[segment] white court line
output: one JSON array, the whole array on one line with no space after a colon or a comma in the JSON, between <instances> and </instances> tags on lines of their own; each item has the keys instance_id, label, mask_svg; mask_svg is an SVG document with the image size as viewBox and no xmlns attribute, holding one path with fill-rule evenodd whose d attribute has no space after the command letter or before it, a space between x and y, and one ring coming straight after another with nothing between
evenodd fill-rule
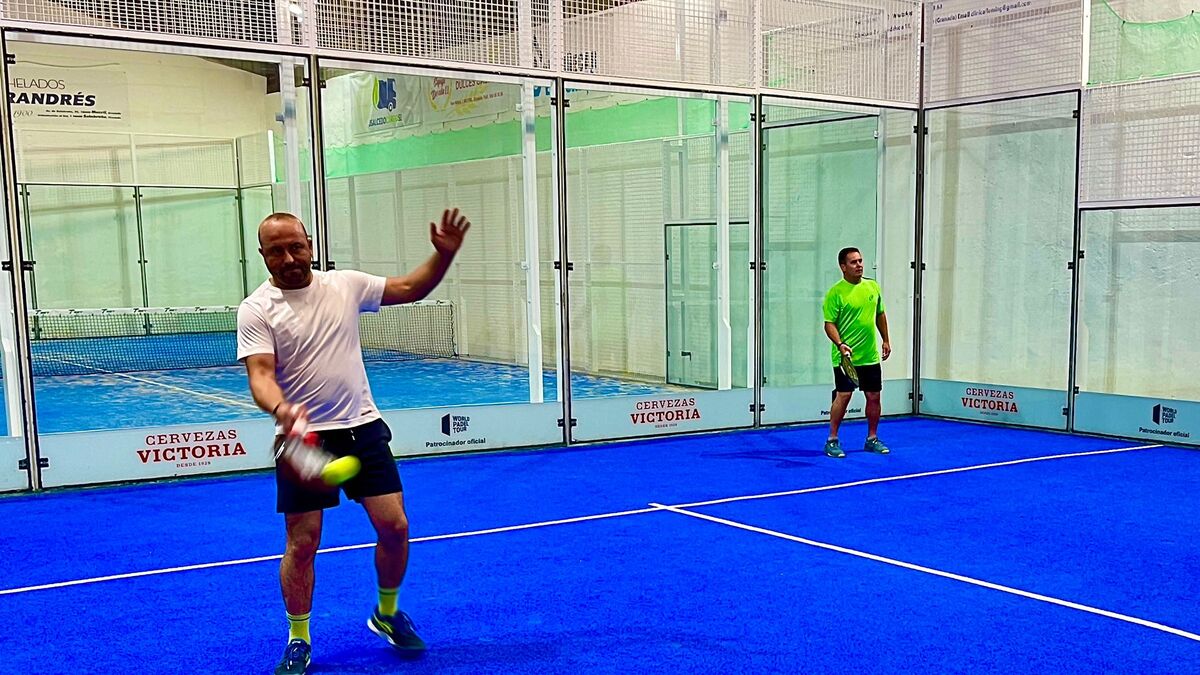
<instances>
[{"instance_id":1,"label":"white court line","mask_svg":"<svg viewBox=\"0 0 1200 675\"><path fill-rule=\"evenodd\" d=\"M1200 635L1155 622L1019 589L869 553L804 538L671 506L651 503L653 507L667 511L740 529L874 561L1015 595L1130 623L1150 628L1200 642Z\"/></svg>"},{"instance_id":2,"label":"white court line","mask_svg":"<svg viewBox=\"0 0 1200 675\"><path fill-rule=\"evenodd\" d=\"M282 554L183 566L105 576L0 590L0 596L36 591L68 587L94 583L197 570L262 562L282 559ZM513 531L632 515L659 512L658 508L648 507L641 509L600 514L479 530L415 538L411 539L410 543L444 540ZM376 543L369 543L319 549L317 553L330 553L370 548L374 547Z\"/></svg>"},{"instance_id":3,"label":"white court line","mask_svg":"<svg viewBox=\"0 0 1200 675\"><path fill-rule=\"evenodd\" d=\"M1105 450L1054 455L895 476L781 492L737 497L676 505L670 508L687 508L746 500L786 496L885 482L1004 466L1055 459L1107 454L1160 447L1162 445L1147 445ZM283 554L274 555L105 576L9 589L0 589L0 596L32 591L52 589L108 581L241 564L281 559ZM606 513L572 518L417 538L411 539L410 543L450 539L520 530L555 525L641 514L659 511L661 507ZM374 547L374 542L318 550L319 554L368 548Z\"/></svg>"},{"instance_id":4,"label":"white court line","mask_svg":"<svg viewBox=\"0 0 1200 675\"><path fill-rule=\"evenodd\" d=\"M131 380L180 392L193 396L210 399L233 406L238 406L258 410L258 406L241 400L214 395L196 391L182 387L134 376L125 373L107 372L103 374L126 378Z\"/></svg>"},{"instance_id":5,"label":"white court line","mask_svg":"<svg viewBox=\"0 0 1200 675\"><path fill-rule=\"evenodd\" d=\"M48 360L56 361L74 366L93 370L98 374L119 377L203 398L211 399L225 404L258 410L258 406L245 401L196 391L162 382L142 378L124 373L110 371L86 364L65 359L49 357L42 357Z\"/></svg>"},{"instance_id":6,"label":"white court line","mask_svg":"<svg viewBox=\"0 0 1200 675\"><path fill-rule=\"evenodd\" d=\"M1061 454L983 464L947 469L869 479L838 484L777 492L734 497L674 505L679 508L688 508L750 500L762 499L803 494L924 477L950 474L981 469L1001 467L1058 459L1101 455L1157 448L1162 447L1161 443L1112 449Z\"/></svg>"}]
</instances>

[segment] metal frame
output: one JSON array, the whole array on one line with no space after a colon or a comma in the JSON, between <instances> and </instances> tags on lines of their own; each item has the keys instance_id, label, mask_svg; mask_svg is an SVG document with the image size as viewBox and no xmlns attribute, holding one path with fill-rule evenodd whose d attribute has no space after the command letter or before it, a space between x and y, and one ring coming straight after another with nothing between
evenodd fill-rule
<instances>
[{"instance_id":1,"label":"metal frame","mask_svg":"<svg viewBox=\"0 0 1200 675\"><path fill-rule=\"evenodd\" d=\"M920 412L920 395L920 332L922 324L924 253L924 209L926 157L927 112L977 105L1012 102L1028 99L1075 95L1075 149L1076 153L1073 210L1074 246L1070 255L1075 258L1078 252L1081 211L1088 209L1081 207L1079 197L1081 185L1083 87L1065 89L1052 88L1036 93L1027 92L1011 96L985 97L978 101L964 99L950 103L923 107L918 116L918 127L921 131L918 161L918 212L917 263L916 307L914 317L914 389L914 414L940 418L960 420L956 417L948 417ZM1070 261L1073 274L1070 308L1069 344L1071 359L1068 365L1068 382L1066 392L1066 421L1063 428L1028 425L1011 425L1019 427L1071 432L1073 423L1076 334L1078 279L1078 261ZM964 419L970 423L976 420Z\"/></svg>"},{"instance_id":2,"label":"metal frame","mask_svg":"<svg viewBox=\"0 0 1200 675\"><path fill-rule=\"evenodd\" d=\"M29 490L39 491L43 488L41 477L41 459L36 420L34 383L32 378L29 318L25 310L27 306L26 297L23 249L21 238L20 217L14 192L17 188L15 130L9 105L8 68L8 36L0 30L0 103L5 111L0 128L0 166L4 180L3 193L10 196L5 202L5 217L7 232L9 275L11 282L11 299L15 324L15 346L17 354L17 381L22 392L23 414L20 419L9 419L10 426L19 424L24 432Z\"/></svg>"},{"instance_id":3,"label":"metal frame","mask_svg":"<svg viewBox=\"0 0 1200 675\"><path fill-rule=\"evenodd\" d=\"M1105 211L1139 209L1166 208L1191 207L1200 207L1200 197L1192 197L1190 198L1168 198L1124 200L1101 200L1080 202L1078 208L1082 211Z\"/></svg>"},{"instance_id":4,"label":"metal frame","mask_svg":"<svg viewBox=\"0 0 1200 675\"><path fill-rule=\"evenodd\" d=\"M914 243L912 267L913 273L912 354L912 376L911 393L913 414L920 415L921 389L922 341L923 321L924 235L926 154L927 146L927 128L926 109L923 102L925 87L925 60L926 50L924 36L925 18L925 4L921 3L920 20L922 35L918 51L918 87L922 101L915 114L914 139L915 166L914 205Z\"/></svg>"},{"instance_id":5,"label":"metal frame","mask_svg":"<svg viewBox=\"0 0 1200 675\"><path fill-rule=\"evenodd\" d=\"M26 22L11 22L0 20L0 30L12 41L76 46L106 49L207 57L228 58L231 54L246 55L264 62L281 63L288 58L305 58L311 54L311 50L290 49L286 46L267 43L234 42L196 38L172 40L157 34L126 32L110 33L100 29L86 28L75 30L70 27L57 24L37 24Z\"/></svg>"},{"instance_id":6,"label":"metal frame","mask_svg":"<svg viewBox=\"0 0 1200 675\"><path fill-rule=\"evenodd\" d=\"M764 341L763 321L764 317L764 239L765 229L763 220L764 204L763 195L766 182L765 167L765 139L762 123L764 119L763 95L755 96L751 130L753 175L753 200L750 247L752 251L751 272L751 301L754 309L752 322L753 340L750 347L754 367L747 372L751 379L753 426L761 427L763 407L762 398L764 367L763 351Z\"/></svg>"},{"instance_id":7,"label":"metal frame","mask_svg":"<svg viewBox=\"0 0 1200 675\"><path fill-rule=\"evenodd\" d=\"M708 227L716 230L720 224L718 219L707 219L693 220L685 219L683 220L673 220L663 223L664 232L668 232L673 229L679 229L695 227L701 228ZM664 268L664 290L668 303L666 314L664 318L664 329L665 341L668 347L668 352L670 346L671 324L669 320L669 292L671 288L670 275L671 267L668 263ZM729 218L729 226L745 226L749 228L751 224L750 219ZM700 387L707 390L716 391L740 388L731 385L722 389L719 380L716 388ZM731 261L727 260L728 276L733 274L739 270ZM670 360L668 355L666 370L668 384L682 384L682 383L670 381ZM664 250L669 260L670 248L670 241L668 237L664 237ZM753 232L748 229L748 232L751 236L747 243L752 246ZM720 355L717 351L718 368L720 368ZM752 359L754 351L748 349ZM730 336L731 343L734 338L731 331ZM748 380L752 375L748 369ZM754 319L750 317L751 327ZM732 370L732 359L730 363Z\"/></svg>"},{"instance_id":8,"label":"metal frame","mask_svg":"<svg viewBox=\"0 0 1200 675\"><path fill-rule=\"evenodd\" d=\"M1069 337L1068 350L1068 375L1065 412L1066 416L1066 432L1074 431L1075 405L1075 398L1077 391L1077 364L1079 332L1079 319L1082 276L1081 269L1083 259L1082 250L1082 212L1079 207L1082 184L1082 127L1083 89L1077 91L1075 116L1076 120L1074 196L1073 215L1073 240L1071 252L1070 270L1072 274Z\"/></svg>"},{"instance_id":9,"label":"metal frame","mask_svg":"<svg viewBox=\"0 0 1200 675\"><path fill-rule=\"evenodd\" d=\"M872 99L866 98L819 94L772 88L761 88L756 91L764 97L797 101L810 101L815 103L834 104L842 104L851 106L889 108L914 111L920 107L920 103L913 103Z\"/></svg>"},{"instance_id":10,"label":"metal frame","mask_svg":"<svg viewBox=\"0 0 1200 675\"><path fill-rule=\"evenodd\" d=\"M770 130L814 125L834 122L849 121L874 118L880 118L882 114L874 114L864 113L862 114L852 114L846 117L825 118L809 120L802 120L778 122L763 125L763 130Z\"/></svg>"},{"instance_id":11,"label":"metal frame","mask_svg":"<svg viewBox=\"0 0 1200 675\"><path fill-rule=\"evenodd\" d=\"M309 87L309 112L311 140L312 184L313 229L316 236L316 251L317 258L314 262L322 271L331 269L329 257L327 197L325 185L323 129L322 91L323 83L320 77L319 59L311 55L305 65Z\"/></svg>"},{"instance_id":12,"label":"metal frame","mask_svg":"<svg viewBox=\"0 0 1200 675\"><path fill-rule=\"evenodd\" d=\"M453 61L267 42L237 41L181 35L170 35L91 26L80 26L0 19L0 30L10 31L21 40L43 41L117 49L130 49L158 53L227 55L231 53L301 59L316 56L324 62L350 62L396 68L398 72L443 76L451 72L493 81L516 80L527 78L551 80L563 79L586 84L595 89L608 86L656 89L686 94L698 92L748 97L758 95L826 103L837 103L914 110L921 104L804 92L747 85L726 85L711 83L681 83L633 77L597 75L564 70ZM755 71L750 75L752 83L757 81L762 72ZM753 23L761 20L760 11L754 12Z\"/></svg>"},{"instance_id":13,"label":"metal frame","mask_svg":"<svg viewBox=\"0 0 1200 675\"><path fill-rule=\"evenodd\" d=\"M757 91L764 98L764 106L775 105L803 104L809 107L816 108L827 107L831 110L855 110L866 112L875 109L889 109L915 111L920 108L920 104L849 97L829 96L769 88L762 88Z\"/></svg>"},{"instance_id":14,"label":"metal frame","mask_svg":"<svg viewBox=\"0 0 1200 675\"><path fill-rule=\"evenodd\" d=\"M1200 72L1189 72L1191 73L1179 74L1133 80L1125 80L1117 82L1111 82L1099 83L1092 85L1087 85L1083 87L1087 92L1098 90L1127 87L1152 84L1156 84L1181 80L1190 80L1196 82L1200 82Z\"/></svg>"},{"instance_id":15,"label":"metal frame","mask_svg":"<svg viewBox=\"0 0 1200 675\"><path fill-rule=\"evenodd\" d=\"M555 264L559 269L559 282L560 322L559 341L561 356L558 381L561 389L563 441L568 447L574 443L572 432L574 421L572 407L570 317L570 288L569 273L572 267L570 260L567 194L568 167L567 160L566 107L566 86L563 78L556 78L554 85L552 128L554 136L552 146L557 148L555 167L559 251Z\"/></svg>"},{"instance_id":16,"label":"metal frame","mask_svg":"<svg viewBox=\"0 0 1200 675\"><path fill-rule=\"evenodd\" d=\"M1041 88L1025 89L1017 91L960 98L926 104L922 106L925 110L936 110L950 108L970 106L996 102L1004 102L1043 97L1059 94L1067 94L1079 91L1080 87L1076 86L1052 86Z\"/></svg>"}]
</instances>

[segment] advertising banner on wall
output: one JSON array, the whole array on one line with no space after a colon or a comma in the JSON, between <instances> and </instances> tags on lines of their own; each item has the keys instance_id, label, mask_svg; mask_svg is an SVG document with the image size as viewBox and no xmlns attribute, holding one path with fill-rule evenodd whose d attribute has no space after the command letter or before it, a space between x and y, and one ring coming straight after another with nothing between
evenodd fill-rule
<instances>
[{"instance_id":1,"label":"advertising banner on wall","mask_svg":"<svg viewBox=\"0 0 1200 675\"><path fill-rule=\"evenodd\" d=\"M384 418L392 432L391 450L395 456L414 456L555 444L562 442L562 429L557 425L563 408L556 403L506 405L460 406L448 408L430 408L383 411Z\"/></svg>"},{"instance_id":2,"label":"advertising banner on wall","mask_svg":"<svg viewBox=\"0 0 1200 675\"><path fill-rule=\"evenodd\" d=\"M939 0L926 3L927 16L933 27L981 21L1016 14L1044 14L1055 4L1056 0L998 0L994 2L979 2L979 0Z\"/></svg>"},{"instance_id":3,"label":"advertising banner on wall","mask_svg":"<svg viewBox=\"0 0 1200 675\"><path fill-rule=\"evenodd\" d=\"M1066 417L1064 410L1067 404L1067 391L926 379L921 380L922 399L919 409L920 413L963 419L1060 429L1066 429Z\"/></svg>"},{"instance_id":4,"label":"advertising banner on wall","mask_svg":"<svg viewBox=\"0 0 1200 675\"><path fill-rule=\"evenodd\" d=\"M274 429L270 419L255 419L216 424L176 425L148 428L54 434L41 437L41 454L49 463L43 471L43 482L48 487L95 484L111 482L167 478L273 467L272 444Z\"/></svg>"},{"instance_id":5,"label":"advertising banner on wall","mask_svg":"<svg viewBox=\"0 0 1200 675\"><path fill-rule=\"evenodd\" d=\"M9 68L9 98L14 124L17 128L61 128L66 125L74 128L123 130L128 126L129 104L128 84L125 73L108 67L61 67L16 63Z\"/></svg>"},{"instance_id":6,"label":"advertising banner on wall","mask_svg":"<svg viewBox=\"0 0 1200 675\"><path fill-rule=\"evenodd\" d=\"M354 136L377 134L419 125L421 120L422 81L416 78L395 76L381 76L365 72L358 72L334 79L351 88L354 109L350 117Z\"/></svg>"},{"instance_id":7,"label":"advertising banner on wall","mask_svg":"<svg viewBox=\"0 0 1200 675\"><path fill-rule=\"evenodd\" d=\"M682 391L677 394L636 397L629 396L574 399L572 406L572 416L577 420L572 437L581 441L669 434L685 432L748 427L753 423L753 415L750 409L754 394L748 389L734 389L725 391Z\"/></svg>"},{"instance_id":8,"label":"advertising banner on wall","mask_svg":"<svg viewBox=\"0 0 1200 675\"><path fill-rule=\"evenodd\" d=\"M1177 444L1200 445L1200 402L1090 393L1079 393L1076 398L1075 430L1124 437L1141 438L1168 445Z\"/></svg>"},{"instance_id":9,"label":"advertising banner on wall","mask_svg":"<svg viewBox=\"0 0 1200 675\"><path fill-rule=\"evenodd\" d=\"M274 425L266 418L215 424L185 425L44 435L41 440L41 455L49 461L42 476L46 487L55 487L166 478L271 468L274 464L272 449ZM383 416L392 431L391 449L396 457L427 455L554 444L562 442L562 429L558 425L562 408L558 403L473 406L383 411ZM23 447L13 447L13 468L23 454ZM14 482L14 487L25 488L24 480Z\"/></svg>"},{"instance_id":10,"label":"advertising banner on wall","mask_svg":"<svg viewBox=\"0 0 1200 675\"><path fill-rule=\"evenodd\" d=\"M786 424L790 423L828 421L833 397L833 384L824 385L806 385L791 387L764 387L762 394L763 409L761 419L763 424ZM882 415L904 415L913 413L911 397L912 379L885 380L881 397ZM865 396L860 392L854 392L845 419L850 420L865 418Z\"/></svg>"},{"instance_id":11,"label":"advertising banner on wall","mask_svg":"<svg viewBox=\"0 0 1200 675\"><path fill-rule=\"evenodd\" d=\"M514 86L469 79L431 78L360 72L343 76L353 89L354 111L352 116L354 136L371 136L422 125L433 125L480 117L493 117L499 113L515 111L519 101Z\"/></svg>"}]
</instances>

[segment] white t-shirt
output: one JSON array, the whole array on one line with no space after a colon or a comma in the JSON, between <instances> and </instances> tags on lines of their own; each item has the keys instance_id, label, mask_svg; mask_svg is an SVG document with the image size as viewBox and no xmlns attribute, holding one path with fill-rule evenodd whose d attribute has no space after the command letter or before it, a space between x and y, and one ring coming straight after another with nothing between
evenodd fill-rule
<instances>
[{"instance_id":1,"label":"white t-shirt","mask_svg":"<svg viewBox=\"0 0 1200 675\"><path fill-rule=\"evenodd\" d=\"M372 397L362 357L359 329L359 314L363 311L379 311L386 278L350 270L325 272L314 270L312 282L304 289L282 290L266 281L241 303L238 310L237 357L240 361L253 354L274 354L276 361L275 377L289 403L306 405L311 428L316 431L348 428L381 418Z\"/></svg>"}]
</instances>

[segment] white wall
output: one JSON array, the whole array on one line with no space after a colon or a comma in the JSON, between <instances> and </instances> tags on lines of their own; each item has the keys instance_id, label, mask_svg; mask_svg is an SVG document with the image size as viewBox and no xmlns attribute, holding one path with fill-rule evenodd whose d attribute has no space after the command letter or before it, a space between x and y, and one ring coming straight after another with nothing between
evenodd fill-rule
<instances>
[{"instance_id":1,"label":"white wall","mask_svg":"<svg viewBox=\"0 0 1200 675\"><path fill-rule=\"evenodd\" d=\"M48 182L125 183L232 185L232 151L226 142L211 143L204 139L227 139L264 132L275 110L267 111L266 78L198 57L20 42L9 43L17 59L9 78L55 80L53 88L28 86L13 93L58 91L95 96L99 106L115 113L112 119L78 119L27 116L32 112L51 106L14 105L14 120L17 131L20 180ZM138 176L134 175L130 135L138 149Z\"/></svg>"}]
</instances>

